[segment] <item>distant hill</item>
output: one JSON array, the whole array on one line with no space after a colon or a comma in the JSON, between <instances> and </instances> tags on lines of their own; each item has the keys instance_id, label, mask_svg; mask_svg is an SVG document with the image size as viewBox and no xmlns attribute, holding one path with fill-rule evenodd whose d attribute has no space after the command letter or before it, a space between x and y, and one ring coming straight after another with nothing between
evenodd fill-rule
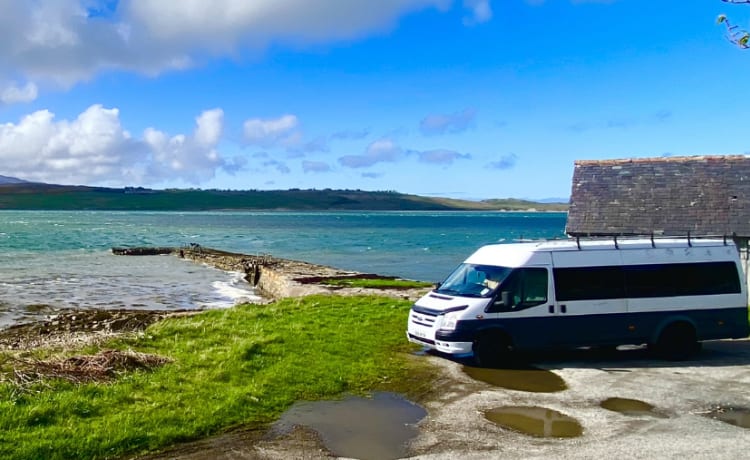
<instances>
[{"instance_id":1,"label":"distant hill","mask_svg":"<svg viewBox=\"0 0 750 460\"><path fill-rule=\"evenodd\" d=\"M0 185L9 184L19 184L26 183L28 182L17 178L5 176L0 175Z\"/></svg>"},{"instance_id":2,"label":"distant hill","mask_svg":"<svg viewBox=\"0 0 750 460\"><path fill-rule=\"evenodd\" d=\"M443 198L436 198L390 192L373 192L357 190L303 190L299 189L268 191L249 190L241 191L178 189L155 190L138 187L112 188L25 183L5 183L0 194L0 209L57 210L125 210L176 211L227 210L449 210L508 210L567 211L567 205L537 203L523 200L502 200L468 201Z\"/></svg>"},{"instance_id":3,"label":"distant hill","mask_svg":"<svg viewBox=\"0 0 750 460\"><path fill-rule=\"evenodd\" d=\"M481 202L499 209L514 210L528 210L532 209L540 211L567 211L569 206L567 202L563 201L557 202L538 202L526 200L509 198L505 199L494 199L484 200Z\"/></svg>"}]
</instances>

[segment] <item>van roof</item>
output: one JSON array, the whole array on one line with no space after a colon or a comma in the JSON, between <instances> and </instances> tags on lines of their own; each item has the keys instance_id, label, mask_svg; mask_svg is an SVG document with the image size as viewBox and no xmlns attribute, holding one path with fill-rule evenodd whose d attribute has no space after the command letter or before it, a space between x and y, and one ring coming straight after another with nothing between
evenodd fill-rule
<instances>
[{"instance_id":1,"label":"van roof","mask_svg":"<svg viewBox=\"0 0 750 460\"><path fill-rule=\"evenodd\" d=\"M555 240L545 240L517 243L513 243L524 250L533 252L548 251L580 250L589 249L597 250L608 249L678 248L693 247L708 247L734 245L733 239L729 238L725 239L719 238L674 238L622 237L612 238L574 238ZM508 243L500 243L487 246L501 246Z\"/></svg>"},{"instance_id":2,"label":"van roof","mask_svg":"<svg viewBox=\"0 0 750 460\"><path fill-rule=\"evenodd\" d=\"M643 238L624 237L620 238L589 238L533 241L529 242L492 244L481 247L466 260L467 263L487 264L493 261L503 260L505 266L519 266L533 264L546 264L551 262L551 252L574 251L601 251L628 250L658 248L664 249L671 248L734 246L733 240L720 238Z\"/></svg>"}]
</instances>

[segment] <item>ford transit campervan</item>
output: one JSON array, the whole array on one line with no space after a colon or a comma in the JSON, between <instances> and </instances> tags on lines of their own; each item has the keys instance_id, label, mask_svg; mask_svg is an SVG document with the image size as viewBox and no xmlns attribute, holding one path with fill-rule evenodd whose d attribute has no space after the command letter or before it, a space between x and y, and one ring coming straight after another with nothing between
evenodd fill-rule
<instances>
[{"instance_id":1,"label":"ford transit campervan","mask_svg":"<svg viewBox=\"0 0 750 460\"><path fill-rule=\"evenodd\" d=\"M479 364L495 363L511 350L564 347L611 346L626 344L648 344L666 358L681 359L697 350L700 340L748 337L748 298L738 251L731 239L643 238L614 239L565 240L489 245L480 248L455 269L438 287L418 300L411 309L408 320L407 340L454 356L473 354Z\"/></svg>"}]
</instances>

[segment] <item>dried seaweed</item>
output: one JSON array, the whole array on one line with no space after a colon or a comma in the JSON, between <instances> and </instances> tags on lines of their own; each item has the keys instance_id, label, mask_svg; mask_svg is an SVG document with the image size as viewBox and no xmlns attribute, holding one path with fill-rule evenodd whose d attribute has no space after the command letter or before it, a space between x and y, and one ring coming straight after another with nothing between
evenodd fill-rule
<instances>
[{"instance_id":1,"label":"dried seaweed","mask_svg":"<svg viewBox=\"0 0 750 460\"><path fill-rule=\"evenodd\" d=\"M64 358L41 359L13 357L7 358L13 369L11 376L0 376L0 380L8 381L23 389L29 389L38 385L44 388L48 387L48 380L59 379L78 384L94 382L111 382L120 375L127 372L137 370L151 370L171 362L171 358L132 351L104 350L94 355L80 355Z\"/></svg>"}]
</instances>

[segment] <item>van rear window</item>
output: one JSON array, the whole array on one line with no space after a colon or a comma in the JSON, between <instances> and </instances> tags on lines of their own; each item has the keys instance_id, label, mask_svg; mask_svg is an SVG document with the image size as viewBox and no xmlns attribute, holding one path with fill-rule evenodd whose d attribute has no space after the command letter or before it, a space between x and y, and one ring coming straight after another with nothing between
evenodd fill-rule
<instances>
[{"instance_id":1,"label":"van rear window","mask_svg":"<svg viewBox=\"0 0 750 460\"><path fill-rule=\"evenodd\" d=\"M673 264L662 264L561 268L553 269L557 301L606 299L687 296L741 293L740 281L736 266L733 262L709 262L707 263Z\"/></svg>"}]
</instances>

